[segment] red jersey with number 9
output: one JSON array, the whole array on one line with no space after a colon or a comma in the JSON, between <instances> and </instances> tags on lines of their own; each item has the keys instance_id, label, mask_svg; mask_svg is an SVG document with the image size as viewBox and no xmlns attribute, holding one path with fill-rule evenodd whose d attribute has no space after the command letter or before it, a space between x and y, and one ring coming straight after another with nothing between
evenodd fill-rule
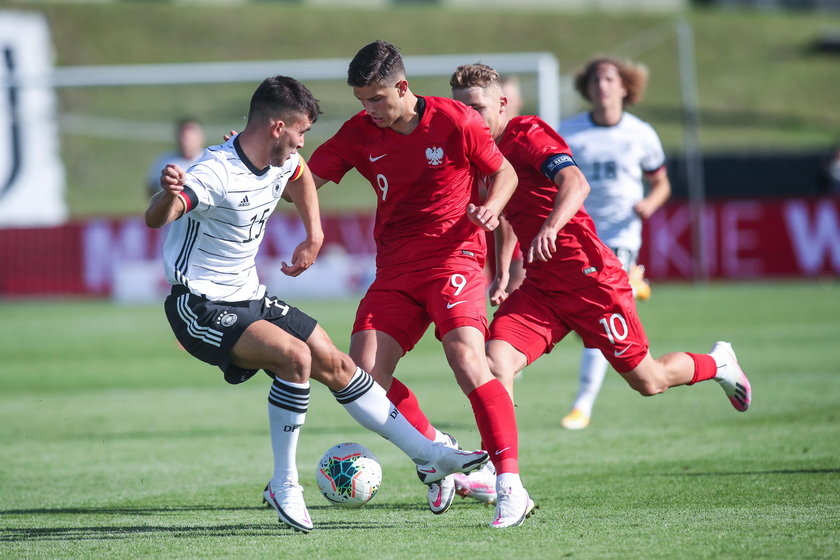
<instances>
[{"instance_id":1,"label":"red jersey with number 9","mask_svg":"<svg viewBox=\"0 0 840 560\"><path fill-rule=\"evenodd\" d=\"M476 111L450 99L424 96L425 106L416 129L406 136L388 128L379 128L363 110L347 121L335 135L315 150L308 162L311 171L320 178L338 183L348 170L354 168L369 181L378 197L374 235L377 248L377 267L383 267L410 263L419 268L438 265L451 255L463 252L472 253L483 263L486 251L484 232L466 218L467 203L479 203L477 178L497 171L504 160L484 122Z\"/></svg>"}]
</instances>

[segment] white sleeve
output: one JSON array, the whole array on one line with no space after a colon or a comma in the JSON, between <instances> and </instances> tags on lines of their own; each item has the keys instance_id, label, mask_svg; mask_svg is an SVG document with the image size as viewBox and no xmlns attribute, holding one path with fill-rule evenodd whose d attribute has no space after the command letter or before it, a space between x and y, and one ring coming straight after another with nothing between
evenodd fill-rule
<instances>
[{"instance_id":1,"label":"white sleeve","mask_svg":"<svg viewBox=\"0 0 840 560\"><path fill-rule=\"evenodd\" d=\"M197 197L197 207L193 210L204 211L219 204L226 197L226 188L227 182L226 171L222 166L212 165L212 161L202 162L191 167L189 172L185 175L185 186L190 188Z\"/></svg>"},{"instance_id":2,"label":"white sleeve","mask_svg":"<svg viewBox=\"0 0 840 560\"><path fill-rule=\"evenodd\" d=\"M651 172L655 171L665 164L665 154L660 139L652 127L646 124L643 130L643 134L640 135L643 143L643 153L641 161L641 167L644 172Z\"/></svg>"}]
</instances>

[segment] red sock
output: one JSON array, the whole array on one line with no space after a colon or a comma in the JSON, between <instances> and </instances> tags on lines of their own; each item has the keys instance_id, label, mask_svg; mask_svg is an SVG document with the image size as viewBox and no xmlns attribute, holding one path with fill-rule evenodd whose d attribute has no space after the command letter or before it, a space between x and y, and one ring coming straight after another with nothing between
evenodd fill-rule
<instances>
[{"instance_id":1,"label":"red sock","mask_svg":"<svg viewBox=\"0 0 840 560\"><path fill-rule=\"evenodd\" d=\"M687 353L692 359L695 365L693 377L689 385L702 381L714 378L717 371L717 365L712 356L708 354L699 354Z\"/></svg>"},{"instance_id":2,"label":"red sock","mask_svg":"<svg viewBox=\"0 0 840 560\"><path fill-rule=\"evenodd\" d=\"M409 422L413 426L428 439L434 440L437 432L420 408L419 402L414 394L410 389L395 378L392 378L392 384L386 395L391 402L396 406L399 411Z\"/></svg>"},{"instance_id":3,"label":"red sock","mask_svg":"<svg viewBox=\"0 0 840 560\"><path fill-rule=\"evenodd\" d=\"M490 454L491 459L498 473L518 473L518 435L514 407L509 395L500 381L494 379L473 390L468 396L471 403L482 443Z\"/></svg>"}]
</instances>

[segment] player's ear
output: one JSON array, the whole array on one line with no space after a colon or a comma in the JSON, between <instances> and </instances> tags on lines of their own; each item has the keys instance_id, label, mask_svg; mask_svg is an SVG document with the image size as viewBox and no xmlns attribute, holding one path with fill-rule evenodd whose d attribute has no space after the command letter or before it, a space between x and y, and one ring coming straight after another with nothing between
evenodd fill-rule
<instances>
[{"instance_id":1,"label":"player's ear","mask_svg":"<svg viewBox=\"0 0 840 560\"><path fill-rule=\"evenodd\" d=\"M403 79L399 81L398 81L395 87L397 88L399 93L401 96L405 94L408 89L408 85L407 80Z\"/></svg>"},{"instance_id":2,"label":"player's ear","mask_svg":"<svg viewBox=\"0 0 840 560\"><path fill-rule=\"evenodd\" d=\"M271 132L274 137L278 137L282 135L286 126L284 121L281 119L271 120Z\"/></svg>"}]
</instances>

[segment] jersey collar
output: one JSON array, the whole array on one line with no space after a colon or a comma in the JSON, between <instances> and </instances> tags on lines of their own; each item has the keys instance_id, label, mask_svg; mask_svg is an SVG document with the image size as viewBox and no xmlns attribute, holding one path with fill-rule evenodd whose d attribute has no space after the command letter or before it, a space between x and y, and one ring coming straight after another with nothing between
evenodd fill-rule
<instances>
[{"instance_id":1,"label":"jersey collar","mask_svg":"<svg viewBox=\"0 0 840 560\"><path fill-rule=\"evenodd\" d=\"M249 159L244 152L241 147L239 141L239 137L238 135L233 138L233 145L238 156L245 166L254 174L258 176L264 175L268 171L270 166L268 166L262 169L257 168Z\"/></svg>"}]
</instances>

